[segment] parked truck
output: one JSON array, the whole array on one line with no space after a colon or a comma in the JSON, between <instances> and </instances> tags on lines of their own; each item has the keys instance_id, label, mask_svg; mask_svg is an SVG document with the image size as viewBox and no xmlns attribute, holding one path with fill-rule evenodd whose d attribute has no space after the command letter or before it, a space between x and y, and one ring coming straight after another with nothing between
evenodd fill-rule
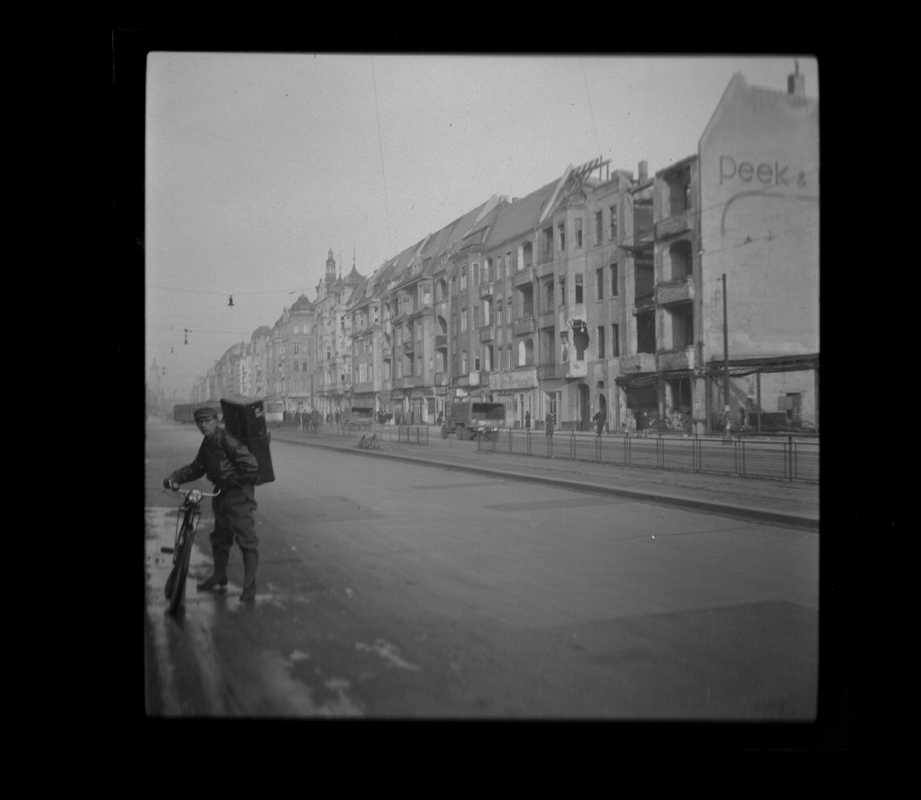
<instances>
[{"instance_id":1,"label":"parked truck","mask_svg":"<svg viewBox=\"0 0 921 800\"><path fill-rule=\"evenodd\" d=\"M445 419L441 429L442 438L446 438L453 432L459 439L473 439L479 436L486 438L495 438L505 421L505 406L500 403L481 402L470 399L447 402L445 412Z\"/></svg>"}]
</instances>

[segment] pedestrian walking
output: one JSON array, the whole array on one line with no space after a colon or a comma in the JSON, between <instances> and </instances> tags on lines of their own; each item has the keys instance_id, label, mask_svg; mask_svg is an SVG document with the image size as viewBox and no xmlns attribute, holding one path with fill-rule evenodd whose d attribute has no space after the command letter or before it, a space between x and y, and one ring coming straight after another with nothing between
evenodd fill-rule
<instances>
[{"instance_id":1,"label":"pedestrian walking","mask_svg":"<svg viewBox=\"0 0 921 800\"><path fill-rule=\"evenodd\" d=\"M530 430L531 424L531 416L530 411L526 411L525 414L525 426L526 430Z\"/></svg>"},{"instance_id":2,"label":"pedestrian walking","mask_svg":"<svg viewBox=\"0 0 921 800\"><path fill-rule=\"evenodd\" d=\"M257 505L255 498L255 483L259 469L257 460L247 447L218 424L218 411L213 408L203 407L194 411L194 419L204 438L193 462L172 472L163 482L165 487L175 489L180 485L206 476L221 492L211 500L215 526L210 535L214 565L213 573L196 587L202 592L223 588L228 583L227 568L231 547L235 541L242 553L244 565L243 590L240 597L241 602L252 602L255 598L255 581L258 562L258 543L253 515Z\"/></svg>"},{"instance_id":3,"label":"pedestrian walking","mask_svg":"<svg viewBox=\"0 0 921 800\"><path fill-rule=\"evenodd\" d=\"M732 439L731 438L732 418L730 404L725 404L723 412L723 437L724 441Z\"/></svg>"},{"instance_id":4,"label":"pedestrian walking","mask_svg":"<svg viewBox=\"0 0 921 800\"><path fill-rule=\"evenodd\" d=\"M600 437L604 426L604 417L603 412L599 410L594 416L593 419L596 429L596 436Z\"/></svg>"},{"instance_id":5,"label":"pedestrian walking","mask_svg":"<svg viewBox=\"0 0 921 800\"><path fill-rule=\"evenodd\" d=\"M547 412L545 419L545 435L552 437L555 423L554 416L551 412Z\"/></svg>"}]
</instances>

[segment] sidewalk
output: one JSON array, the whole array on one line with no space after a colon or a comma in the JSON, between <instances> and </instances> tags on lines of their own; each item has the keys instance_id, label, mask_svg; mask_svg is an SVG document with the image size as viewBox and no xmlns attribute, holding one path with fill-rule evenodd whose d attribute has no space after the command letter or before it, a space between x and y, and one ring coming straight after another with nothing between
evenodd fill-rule
<instances>
[{"instance_id":1,"label":"sidewalk","mask_svg":"<svg viewBox=\"0 0 921 800\"><path fill-rule=\"evenodd\" d=\"M383 441L378 450L361 450L356 447L358 436L343 436L332 434L309 434L293 428L281 428L272 431L272 440L333 449L372 457L395 458L412 463L429 464L451 469L461 469L508 478L536 481L571 489L609 493L657 503L664 503L818 531L819 506L817 485L638 467L626 467L605 463L556 459L497 452L477 451L474 447L430 447Z\"/></svg>"}]
</instances>

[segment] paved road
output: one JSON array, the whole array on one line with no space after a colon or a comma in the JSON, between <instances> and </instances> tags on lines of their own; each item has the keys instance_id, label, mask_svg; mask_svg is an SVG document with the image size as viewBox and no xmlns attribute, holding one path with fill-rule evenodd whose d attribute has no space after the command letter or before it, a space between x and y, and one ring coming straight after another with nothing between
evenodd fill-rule
<instances>
[{"instance_id":1,"label":"paved road","mask_svg":"<svg viewBox=\"0 0 921 800\"><path fill-rule=\"evenodd\" d=\"M555 483L597 487L639 498L653 496L663 502L700 507L713 512L723 509L732 515L745 515L753 519L784 524L796 523L817 530L819 518L819 492L817 484L730 476L709 473L630 466L587 460L574 460L510 454L502 449L477 449L475 442L449 440L430 446L384 440L377 453L415 461L423 460L436 466L450 465L478 471L496 472ZM273 441L284 441L340 448L355 453L356 435L316 435L289 429L274 430Z\"/></svg>"},{"instance_id":2,"label":"paved road","mask_svg":"<svg viewBox=\"0 0 921 800\"><path fill-rule=\"evenodd\" d=\"M273 442L276 482L257 489L262 564L256 606L248 609L238 603L242 571L238 550L232 556L229 592L224 595L197 595L193 581L211 565L207 535L201 535L193 563L187 613L179 623L164 615L162 585L169 566L158 547L171 538L175 500L156 488L166 470L191 459L200 437L191 427L150 423L147 454L148 708L153 715L589 718L810 719L815 709L817 662L818 540L816 534L639 502Z\"/></svg>"}]
</instances>

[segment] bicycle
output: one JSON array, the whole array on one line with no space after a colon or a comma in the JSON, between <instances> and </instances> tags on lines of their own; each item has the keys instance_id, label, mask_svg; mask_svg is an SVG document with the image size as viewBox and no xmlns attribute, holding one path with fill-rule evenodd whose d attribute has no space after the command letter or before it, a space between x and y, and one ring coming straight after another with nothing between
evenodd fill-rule
<instances>
[{"instance_id":1,"label":"bicycle","mask_svg":"<svg viewBox=\"0 0 921 800\"><path fill-rule=\"evenodd\" d=\"M175 489L184 498L179 510L173 548L161 547L161 552L173 555L173 565L165 586L165 595L168 602L168 613L175 615L184 604L185 590L193 542L200 517L200 502L205 497L216 497L221 492L210 493L194 488L189 490Z\"/></svg>"}]
</instances>

